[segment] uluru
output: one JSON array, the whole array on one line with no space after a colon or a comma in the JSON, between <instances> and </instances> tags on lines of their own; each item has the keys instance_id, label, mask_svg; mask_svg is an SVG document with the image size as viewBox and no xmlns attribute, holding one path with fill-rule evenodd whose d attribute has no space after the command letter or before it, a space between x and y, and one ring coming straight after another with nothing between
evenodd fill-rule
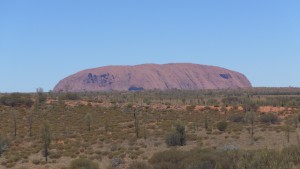
<instances>
[{"instance_id":1,"label":"uluru","mask_svg":"<svg viewBox=\"0 0 300 169\"><path fill-rule=\"evenodd\" d=\"M169 90L173 89L188 90L215 89L229 89L248 88L253 87L245 75L238 72L219 67L188 63L171 63L169 64L146 64L131 66L107 66L96 68L83 70L79 72L62 79L53 89L54 92L71 92L106 91L128 91L151 90L155 89L162 90Z\"/></svg>"}]
</instances>

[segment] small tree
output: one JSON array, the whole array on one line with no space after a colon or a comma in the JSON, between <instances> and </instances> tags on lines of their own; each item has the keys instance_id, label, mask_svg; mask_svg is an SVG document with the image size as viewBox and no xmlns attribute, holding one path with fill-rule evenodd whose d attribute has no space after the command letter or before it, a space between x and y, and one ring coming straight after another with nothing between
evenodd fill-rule
<instances>
[{"instance_id":1,"label":"small tree","mask_svg":"<svg viewBox=\"0 0 300 169\"><path fill-rule=\"evenodd\" d=\"M247 122L251 125L251 130L250 128L252 139L254 138L254 133L255 119L255 112L247 112L245 118Z\"/></svg>"},{"instance_id":2,"label":"small tree","mask_svg":"<svg viewBox=\"0 0 300 169\"><path fill-rule=\"evenodd\" d=\"M143 127L143 136L144 140L146 140L148 136L147 135L147 129L145 124Z\"/></svg>"},{"instance_id":3,"label":"small tree","mask_svg":"<svg viewBox=\"0 0 300 169\"><path fill-rule=\"evenodd\" d=\"M46 101L47 99L47 97L44 93L43 88L40 87L36 89L36 97L35 108L38 109L41 104L42 103Z\"/></svg>"},{"instance_id":4,"label":"small tree","mask_svg":"<svg viewBox=\"0 0 300 169\"><path fill-rule=\"evenodd\" d=\"M134 118L135 122L134 120L135 128L136 137L139 138L139 122L138 121L136 108L134 108L133 112Z\"/></svg>"},{"instance_id":5,"label":"small tree","mask_svg":"<svg viewBox=\"0 0 300 169\"><path fill-rule=\"evenodd\" d=\"M87 114L86 114L85 118L88 129L88 131L91 131L91 114L89 113Z\"/></svg>"},{"instance_id":6,"label":"small tree","mask_svg":"<svg viewBox=\"0 0 300 169\"><path fill-rule=\"evenodd\" d=\"M110 123L108 122L112 121L110 119L109 113L108 115L105 111L104 113L104 126L105 132L108 132L110 127Z\"/></svg>"},{"instance_id":7,"label":"small tree","mask_svg":"<svg viewBox=\"0 0 300 169\"><path fill-rule=\"evenodd\" d=\"M51 142L51 137L50 126L48 122L46 122L48 121L44 122L42 130L41 137L43 144L43 155L45 158L46 162L48 162L49 149Z\"/></svg>"},{"instance_id":8,"label":"small tree","mask_svg":"<svg viewBox=\"0 0 300 169\"><path fill-rule=\"evenodd\" d=\"M31 112L28 117L28 131L30 138L32 135L32 130L33 116Z\"/></svg>"},{"instance_id":9,"label":"small tree","mask_svg":"<svg viewBox=\"0 0 300 169\"><path fill-rule=\"evenodd\" d=\"M207 131L208 129L208 119L206 115L204 121L204 126Z\"/></svg>"},{"instance_id":10,"label":"small tree","mask_svg":"<svg viewBox=\"0 0 300 169\"><path fill-rule=\"evenodd\" d=\"M198 115L195 119L194 126L195 130L198 131L199 129L199 120L200 122Z\"/></svg>"},{"instance_id":11,"label":"small tree","mask_svg":"<svg viewBox=\"0 0 300 169\"><path fill-rule=\"evenodd\" d=\"M180 146L182 146L186 144L186 137L185 130L185 126L183 125L178 124L176 127L177 134L178 132L180 136Z\"/></svg>"},{"instance_id":12,"label":"small tree","mask_svg":"<svg viewBox=\"0 0 300 169\"><path fill-rule=\"evenodd\" d=\"M143 121L143 136L146 141L147 137L147 130L148 116L148 110L146 110L145 114L146 112L145 117Z\"/></svg>"},{"instance_id":13,"label":"small tree","mask_svg":"<svg viewBox=\"0 0 300 169\"><path fill-rule=\"evenodd\" d=\"M290 137L291 127L288 123L285 127L285 133L287 140L288 144L290 141Z\"/></svg>"},{"instance_id":14,"label":"small tree","mask_svg":"<svg viewBox=\"0 0 300 169\"><path fill-rule=\"evenodd\" d=\"M127 106L126 104L126 108L122 110L125 114L126 113L133 112L134 124L136 137L139 138L140 134L139 136L139 120L137 116L138 116L138 110L139 112L138 108L134 107L133 106L130 102Z\"/></svg>"},{"instance_id":15,"label":"small tree","mask_svg":"<svg viewBox=\"0 0 300 169\"><path fill-rule=\"evenodd\" d=\"M13 117L13 121L14 131L14 136L17 136L17 112L15 111L12 112Z\"/></svg>"},{"instance_id":16,"label":"small tree","mask_svg":"<svg viewBox=\"0 0 300 169\"><path fill-rule=\"evenodd\" d=\"M298 115L296 115L293 120L295 127L296 128L298 128L299 120L300 116Z\"/></svg>"}]
</instances>

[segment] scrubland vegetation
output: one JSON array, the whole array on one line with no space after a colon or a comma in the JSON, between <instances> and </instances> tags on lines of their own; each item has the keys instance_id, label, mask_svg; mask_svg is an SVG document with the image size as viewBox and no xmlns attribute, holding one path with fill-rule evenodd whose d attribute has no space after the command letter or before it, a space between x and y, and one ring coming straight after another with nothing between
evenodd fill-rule
<instances>
[{"instance_id":1,"label":"scrubland vegetation","mask_svg":"<svg viewBox=\"0 0 300 169\"><path fill-rule=\"evenodd\" d=\"M0 94L0 168L10 168L25 169L38 168L73 169L81 168L94 169L113 169L117 168L140 169L293 169L300 168L300 131L299 127L300 113L300 88L257 88L241 90L167 91L114 92L96 93L45 93L40 87L36 93L26 94L22 93Z\"/></svg>"}]
</instances>

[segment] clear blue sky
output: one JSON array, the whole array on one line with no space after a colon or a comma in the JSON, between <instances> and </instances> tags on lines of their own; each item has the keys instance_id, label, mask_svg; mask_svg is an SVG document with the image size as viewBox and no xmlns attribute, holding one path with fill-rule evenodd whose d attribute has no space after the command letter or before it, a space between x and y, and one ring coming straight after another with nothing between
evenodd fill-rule
<instances>
[{"instance_id":1,"label":"clear blue sky","mask_svg":"<svg viewBox=\"0 0 300 169\"><path fill-rule=\"evenodd\" d=\"M254 86L281 87L291 86L300 87L300 0L294 0L225 0L197 0L193 1L157 0L55 0L48 1L38 0L0 0L0 92L30 92L41 86L46 91L52 89L59 80L82 69L111 65L132 65L144 63L159 63L188 62L219 66L238 71L245 74L250 80Z\"/></svg>"}]
</instances>

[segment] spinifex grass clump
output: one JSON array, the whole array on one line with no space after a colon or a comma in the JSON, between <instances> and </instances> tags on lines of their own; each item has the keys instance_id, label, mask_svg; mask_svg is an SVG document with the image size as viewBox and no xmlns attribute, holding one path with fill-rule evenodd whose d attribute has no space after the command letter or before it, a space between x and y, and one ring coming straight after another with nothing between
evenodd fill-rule
<instances>
[{"instance_id":1,"label":"spinifex grass clump","mask_svg":"<svg viewBox=\"0 0 300 169\"><path fill-rule=\"evenodd\" d=\"M86 159L84 159L80 158L80 159L73 160L70 165L69 168L70 169L99 169L99 165L96 163L90 160Z\"/></svg>"},{"instance_id":2,"label":"spinifex grass clump","mask_svg":"<svg viewBox=\"0 0 300 169\"><path fill-rule=\"evenodd\" d=\"M3 153L8 149L9 143L7 139L3 136L1 134L0 132L0 158L2 154Z\"/></svg>"}]
</instances>

